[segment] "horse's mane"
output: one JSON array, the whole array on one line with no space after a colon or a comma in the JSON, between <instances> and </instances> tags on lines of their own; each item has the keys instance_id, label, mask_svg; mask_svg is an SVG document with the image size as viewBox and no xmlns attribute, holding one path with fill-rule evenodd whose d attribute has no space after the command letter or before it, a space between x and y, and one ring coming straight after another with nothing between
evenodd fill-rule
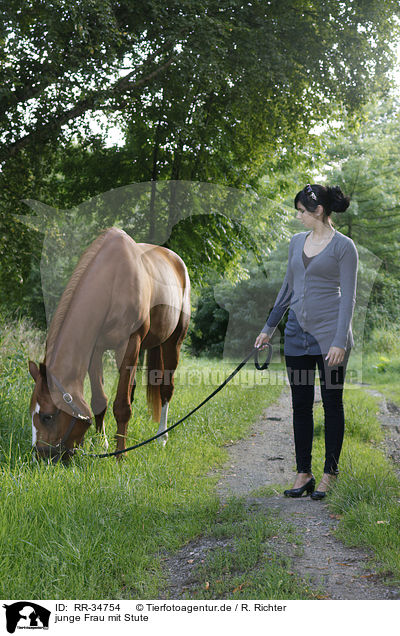
<instances>
[{"instance_id":1,"label":"horse's mane","mask_svg":"<svg viewBox=\"0 0 400 636\"><path fill-rule=\"evenodd\" d=\"M84 273L100 249L110 231L110 227L101 233L89 246L84 252L80 258L62 295L51 322L46 343L46 355L52 348L68 311L74 294Z\"/></svg>"}]
</instances>

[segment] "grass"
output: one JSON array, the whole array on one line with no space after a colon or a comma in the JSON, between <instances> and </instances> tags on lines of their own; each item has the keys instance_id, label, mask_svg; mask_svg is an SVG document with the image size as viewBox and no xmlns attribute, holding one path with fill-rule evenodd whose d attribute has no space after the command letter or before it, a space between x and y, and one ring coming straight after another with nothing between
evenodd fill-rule
<instances>
[{"instance_id":1,"label":"grass","mask_svg":"<svg viewBox=\"0 0 400 636\"><path fill-rule=\"evenodd\" d=\"M369 394L362 388L351 387L344 390L344 400L346 429L340 463L340 474L337 483L329 495L328 502L331 511L340 516L340 523L337 530L337 536L346 544L352 546L361 546L370 550L377 570L384 575L390 575L391 584L400 585L400 484L392 461L387 458L384 442L384 434L377 418L380 399ZM363 359L363 381L383 394L389 399L400 401L400 352L393 358L384 371L380 370L377 362L382 354L370 351ZM323 406L319 404L314 407L314 415L316 437L313 449L314 465L323 466L324 449L323 430ZM318 469L315 473L317 480L323 475Z\"/></svg>"},{"instance_id":2,"label":"grass","mask_svg":"<svg viewBox=\"0 0 400 636\"><path fill-rule=\"evenodd\" d=\"M361 546L370 551L377 571L388 576L388 581L394 585L400 585L400 487L393 463L387 457L384 444L384 434L378 419L380 398L368 394L362 386L345 384L344 401L346 429L340 463L340 475L327 500L331 512L340 516L340 522L335 534L348 546ZM398 329L375 331L373 342L379 351L368 348L368 352L358 359L350 358L350 365L360 368L362 363L362 381L369 385L367 389L375 389L400 406L400 347L398 343ZM317 483L322 476L324 460L324 411L321 403L315 403L314 408L315 434L313 448L313 470ZM257 489L252 496L267 497L282 492L282 485L275 484Z\"/></svg>"},{"instance_id":3,"label":"grass","mask_svg":"<svg viewBox=\"0 0 400 636\"><path fill-rule=\"evenodd\" d=\"M370 343L365 347L362 362L362 381L370 385L370 389L375 389L379 391L388 398L400 405L400 327L393 324L385 324L381 327L373 330ZM361 361L357 366L361 367Z\"/></svg>"},{"instance_id":4,"label":"grass","mask_svg":"<svg viewBox=\"0 0 400 636\"><path fill-rule=\"evenodd\" d=\"M280 387L249 386L247 380L242 386L236 379L203 408L180 427L171 432L166 449L154 443L131 453L120 464L113 459L98 460L80 456L67 467L34 462L30 452L31 422L27 411L33 383L27 372L27 360L32 357L38 358L37 337L27 325L2 330L3 370L1 385L2 399L0 407L0 486L3 497L0 515L1 594L3 598L139 598L157 598L163 579L161 553L177 548L210 528L217 514L219 505L214 489L216 478L208 475L211 469L224 463L228 457L224 444L241 438L263 409L278 398ZM174 397L170 409L170 424L211 392L216 382L231 371L232 366L204 360L192 360L183 356ZM150 421L145 402L145 391L139 374L135 402L134 418L129 427L128 445L154 434L156 426ZM106 366L106 392L110 396L114 393L116 377L109 360ZM85 450L101 450L101 442L92 430L85 441ZM106 421L107 435L112 438L116 428L110 411Z\"/></svg>"},{"instance_id":5,"label":"grass","mask_svg":"<svg viewBox=\"0 0 400 636\"><path fill-rule=\"evenodd\" d=\"M203 583L194 593L196 598L320 598L319 593L293 575L289 560L271 551L270 537L278 534L291 541L293 529L274 518L254 510L250 516L242 501L231 500L222 512L215 491L216 480L210 470L223 465L228 456L224 445L243 437L263 409L277 400L283 385L261 381L265 375L253 373L250 363L212 401L171 433L165 449L155 442L128 455L124 461L78 457L68 467L34 463L31 454L31 425L28 406L33 384L27 372L27 359L40 360L44 336L23 322L1 325L0 351L2 370L0 381L0 486L1 490L0 533L1 594L3 598L94 598L98 599L157 598L164 586L163 556L200 535L225 537L226 546L213 551L198 573ZM400 543L399 483L382 447L383 435L376 416L379 400L367 394L361 386L345 388L346 433L341 462L341 475L328 500L331 510L342 517L337 532L345 543L370 548L382 572L400 581ZM195 360L184 354L179 366L175 394L170 407L169 424L185 414L230 373L234 366L217 361ZM400 357L393 356L383 371L377 362L381 353L369 352L363 359L363 380L400 404ZM134 413L129 429L128 446L153 435L157 427L150 421L145 402L145 389L139 372ZM323 466L323 406L315 405L316 436L313 452L315 466ZM108 397L115 395L116 375L113 363L107 358L105 380ZM85 450L103 451L101 439L91 429L86 436ZM115 426L110 408L106 420L107 435L112 442Z\"/></svg>"},{"instance_id":6,"label":"grass","mask_svg":"<svg viewBox=\"0 0 400 636\"><path fill-rule=\"evenodd\" d=\"M273 540L282 537L293 545L301 545L299 538L294 532L293 527L277 518L276 512L263 513L255 509L249 510L242 498L231 498L217 516L216 522L208 534L214 539L224 539L229 545L216 548L197 569L196 576L202 583L193 590L187 598L208 599L314 599L322 596L322 592L312 589L291 570L291 561L288 557L278 554L273 545Z\"/></svg>"}]
</instances>

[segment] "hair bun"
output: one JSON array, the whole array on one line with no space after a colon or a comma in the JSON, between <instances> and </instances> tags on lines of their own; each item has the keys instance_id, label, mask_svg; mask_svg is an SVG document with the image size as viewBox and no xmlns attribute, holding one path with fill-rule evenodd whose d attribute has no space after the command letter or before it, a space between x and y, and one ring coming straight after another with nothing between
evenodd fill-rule
<instances>
[{"instance_id":1,"label":"hair bun","mask_svg":"<svg viewBox=\"0 0 400 636\"><path fill-rule=\"evenodd\" d=\"M332 187L328 186L327 188L328 192L329 204L330 209L335 212L345 212L349 206L350 202L350 197L344 195L340 187L338 186L334 186Z\"/></svg>"}]
</instances>

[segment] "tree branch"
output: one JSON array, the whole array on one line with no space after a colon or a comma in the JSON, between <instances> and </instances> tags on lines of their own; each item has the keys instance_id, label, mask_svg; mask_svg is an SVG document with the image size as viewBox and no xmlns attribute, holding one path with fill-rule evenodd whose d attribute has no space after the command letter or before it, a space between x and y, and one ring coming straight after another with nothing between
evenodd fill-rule
<instances>
[{"instance_id":1,"label":"tree branch","mask_svg":"<svg viewBox=\"0 0 400 636\"><path fill-rule=\"evenodd\" d=\"M145 76L133 82L130 81L135 74L137 74L137 69L116 81L109 89L96 92L84 99L79 101L76 105L67 111L57 116L51 121L45 124L16 141L9 144L0 150L0 161L4 161L14 156L29 144L39 139L42 141L47 139L69 121L80 116L89 110L95 109L100 111L101 107L100 102L113 95L117 95L121 93L125 90L131 90L136 89L150 81L160 73L170 66L177 56L172 55L169 59L153 71ZM159 49L146 60L146 64L151 61L160 53Z\"/></svg>"}]
</instances>

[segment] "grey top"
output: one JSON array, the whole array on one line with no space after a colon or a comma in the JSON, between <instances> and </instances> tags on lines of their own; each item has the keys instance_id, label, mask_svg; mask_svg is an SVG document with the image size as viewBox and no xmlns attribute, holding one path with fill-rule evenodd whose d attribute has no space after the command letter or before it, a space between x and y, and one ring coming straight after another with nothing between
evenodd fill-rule
<instances>
[{"instance_id":1,"label":"grey top","mask_svg":"<svg viewBox=\"0 0 400 636\"><path fill-rule=\"evenodd\" d=\"M284 355L327 354L331 345L347 350L354 346L354 342L351 325L356 299L356 293L358 262L358 252L352 239L336 230L334 236L325 248L313 257L306 257L303 250L306 239L310 232L301 232L294 235L290 241L287 271L273 308L262 331L271 337L284 314L289 307L288 319L285 329Z\"/></svg>"}]
</instances>

